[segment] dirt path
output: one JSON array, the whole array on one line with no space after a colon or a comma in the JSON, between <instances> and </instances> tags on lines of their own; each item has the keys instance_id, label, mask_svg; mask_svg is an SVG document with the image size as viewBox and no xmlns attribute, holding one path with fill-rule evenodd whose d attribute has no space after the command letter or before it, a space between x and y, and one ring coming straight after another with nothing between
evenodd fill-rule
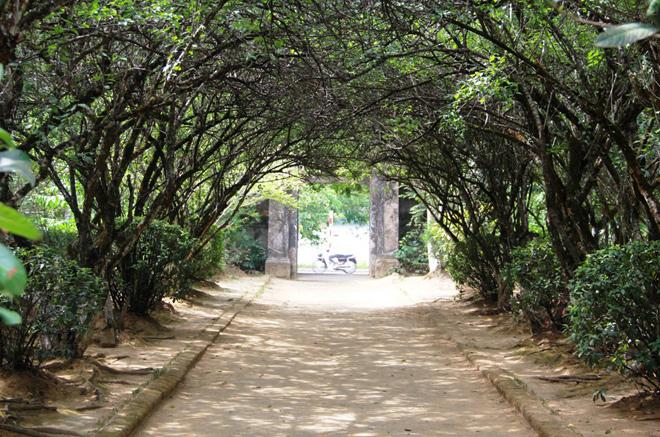
<instances>
[{"instance_id":1,"label":"dirt path","mask_svg":"<svg viewBox=\"0 0 660 437\"><path fill-rule=\"evenodd\" d=\"M274 280L265 294L241 314L195 367L170 399L164 402L136 434L142 436L314 435L319 434L368 436L383 435L525 436L533 434L524 421L464 359L451 343L438 339L436 327L420 316L420 308L413 304L443 297L422 290L404 293L392 279L374 280L356 276L304 276L298 281Z\"/></svg>"}]
</instances>

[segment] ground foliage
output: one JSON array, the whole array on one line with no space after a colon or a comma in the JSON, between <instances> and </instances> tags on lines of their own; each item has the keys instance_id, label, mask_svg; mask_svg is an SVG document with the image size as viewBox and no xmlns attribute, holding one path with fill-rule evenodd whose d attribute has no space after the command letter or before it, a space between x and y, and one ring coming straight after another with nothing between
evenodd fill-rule
<instances>
[{"instance_id":1,"label":"ground foliage","mask_svg":"<svg viewBox=\"0 0 660 437\"><path fill-rule=\"evenodd\" d=\"M398 271L405 274L424 274L429 273L429 244L431 236L427 229L427 214L426 209L423 204L416 203L410 207L408 223L400 223L400 234L399 249L395 251L394 255L398 262ZM405 197L415 200L414 193L400 193L400 198Z\"/></svg>"},{"instance_id":2,"label":"ground foliage","mask_svg":"<svg viewBox=\"0 0 660 437\"><path fill-rule=\"evenodd\" d=\"M394 255L398 262L398 270L403 273L410 274L426 274L429 270L428 252L427 245L423 237L424 228L416 227L406 233L399 243L399 248Z\"/></svg>"},{"instance_id":3,"label":"ground foliage","mask_svg":"<svg viewBox=\"0 0 660 437\"><path fill-rule=\"evenodd\" d=\"M80 357L87 343L85 337L93 318L97 316L105 298L105 290L100 280L88 269L80 268L77 262L56 251L45 246L39 246L29 249L20 249L17 254L26 267L29 278L25 291L20 297L4 304L21 316L23 323L13 326L0 326L0 364L15 369L22 369L34 367L44 360L53 357Z\"/></svg>"},{"instance_id":4,"label":"ground foliage","mask_svg":"<svg viewBox=\"0 0 660 437\"><path fill-rule=\"evenodd\" d=\"M605 364L628 374L642 377L647 385L656 390L660 389L660 336L658 330L660 315L660 242L655 241L650 243L636 242L621 246L615 245L590 254L585 262L579 267L571 284L571 304L570 313L573 335L579 355L592 364Z\"/></svg>"},{"instance_id":5,"label":"ground foliage","mask_svg":"<svg viewBox=\"0 0 660 437\"><path fill-rule=\"evenodd\" d=\"M568 303L565 299L564 290L566 286L563 280L560 266L551 244L547 239L536 238L525 245L514 249L511 262L505 266L504 274L508 282L516 285L518 289L511 302L514 313L522 315L529 323L533 332L538 333L550 329L561 332L565 325L566 308Z\"/></svg>"},{"instance_id":6,"label":"ground foliage","mask_svg":"<svg viewBox=\"0 0 660 437\"><path fill-rule=\"evenodd\" d=\"M190 262L187 257L193 245L194 241L186 230L178 226L161 221L154 221L141 233L137 242L122 260L118 267L119 274L118 279L111 287L111 296L116 306L120 308L124 308L133 313L145 316L159 304L165 296L182 297L189 291L192 279Z\"/></svg>"},{"instance_id":7,"label":"ground foliage","mask_svg":"<svg viewBox=\"0 0 660 437\"><path fill-rule=\"evenodd\" d=\"M429 210L449 247L448 267L458 281L473 287L504 310L511 307L514 287L526 290L530 305L551 306L552 326L565 319L572 283L590 253L660 239L660 89L659 2L547 1L382 1L312 0L304 2L116 1L8 1L0 3L0 61L4 74L0 91L0 121L17 148L35 161L36 186L7 172L0 179L0 202L28 211L47 195L57 199L50 205L74 224L77 236L75 257L81 266L89 267L108 284L119 284L119 272L128 269L142 234L155 222L181 227L192 239L188 258L200 252L260 181L274 173L304 168L308 174L335 174L342 169L379 172L410 189ZM551 243L553 275L560 273L562 286L548 297L534 251L519 249L539 237ZM539 268L507 280L507 266L519 264L527 256ZM113 299L118 312L126 309L128 299Z\"/></svg>"},{"instance_id":8,"label":"ground foliage","mask_svg":"<svg viewBox=\"0 0 660 437\"><path fill-rule=\"evenodd\" d=\"M223 247L221 256L223 265L232 265L237 267L246 272L261 272L265 271L266 253L265 241L258 239L258 233L260 226L263 232L267 232L267 223L263 223L264 217L259 213L259 209L254 207L244 208L234 217L229 225L221 231L217 240L222 241Z\"/></svg>"}]
</instances>

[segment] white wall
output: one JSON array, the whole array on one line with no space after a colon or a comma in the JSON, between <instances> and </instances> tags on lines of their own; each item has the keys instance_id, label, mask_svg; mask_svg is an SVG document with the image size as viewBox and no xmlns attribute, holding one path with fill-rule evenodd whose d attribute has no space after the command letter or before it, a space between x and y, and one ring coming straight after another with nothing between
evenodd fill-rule
<instances>
[{"instance_id":1,"label":"white wall","mask_svg":"<svg viewBox=\"0 0 660 437\"><path fill-rule=\"evenodd\" d=\"M328 239L330 242L330 252L333 253L351 254L355 255L359 264L368 263L369 257L369 225L336 224L332 228L332 235ZM326 250L328 247L327 242L323 241L318 245L314 245L309 241L305 239L300 239L298 249L298 265L312 265L319 252Z\"/></svg>"}]
</instances>

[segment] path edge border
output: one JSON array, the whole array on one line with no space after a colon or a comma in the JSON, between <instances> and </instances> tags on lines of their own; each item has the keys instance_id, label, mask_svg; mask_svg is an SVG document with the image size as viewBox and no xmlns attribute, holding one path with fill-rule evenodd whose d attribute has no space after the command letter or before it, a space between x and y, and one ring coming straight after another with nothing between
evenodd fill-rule
<instances>
[{"instance_id":1,"label":"path edge border","mask_svg":"<svg viewBox=\"0 0 660 437\"><path fill-rule=\"evenodd\" d=\"M519 412L534 431L541 437L584 437L579 432L560 418L557 412L545 405L544 399L540 397L523 381L513 373L498 366L490 364L488 368L481 364L478 350L471 350L469 346L448 334L442 333L441 338L454 344L469 363L480 372L483 377L490 382L504 399ZM405 287L399 278L397 286L406 294ZM434 321L435 327L442 327Z\"/></svg>"},{"instance_id":2,"label":"path edge border","mask_svg":"<svg viewBox=\"0 0 660 437\"><path fill-rule=\"evenodd\" d=\"M540 437L583 437L580 433L560 419L557 412L545 405L544 400L540 397L523 381L510 371L497 366L486 368L479 363L479 352L470 350L465 344L456 340L450 336L444 337L454 343L467 360L492 384L504 399L520 413L530 426Z\"/></svg>"},{"instance_id":3,"label":"path edge border","mask_svg":"<svg viewBox=\"0 0 660 437\"><path fill-rule=\"evenodd\" d=\"M217 319L210 323L199 332L197 339L202 340L202 344L195 344L187 346L173 357L160 371L155 377L137 388L134 395L105 420L103 424L89 435L99 437L127 437L168 397L225 329L231 324L235 317L264 292L270 283L271 277L267 274L264 281L255 292L246 291L230 309L223 312Z\"/></svg>"}]
</instances>

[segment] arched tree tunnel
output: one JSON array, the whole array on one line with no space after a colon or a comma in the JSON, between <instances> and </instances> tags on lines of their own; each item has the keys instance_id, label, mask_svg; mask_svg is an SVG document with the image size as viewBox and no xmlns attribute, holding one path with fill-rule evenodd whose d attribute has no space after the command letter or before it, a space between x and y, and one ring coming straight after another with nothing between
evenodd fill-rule
<instances>
[{"instance_id":1,"label":"arched tree tunnel","mask_svg":"<svg viewBox=\"0 0 660 437\"><path fill-rule=\"evenodd\" d=\"M574 423L582 434L655 435L654 421L615 415L616 399L632 395L657 418L660 366L660 0L637 2L590 0L533 1L355 0L256 1L178 0L4 0L0 2L0 407L0 430L41 436L46 422L112 425L140 414L174 392L189 415L184 422L199 434L248 435L261 424L257 434L414 434L439 434L445 425L451 435L532 433L519 416L479 382L483 373L496 385L519 378L523 398L533 401L534 423L559 425L559 435L572 435ZM354 276L355 286L339 276L296 278L298 235L296 210L284 202L305 179L300 176L369 182L369 273L374 279ZM533 358L519 358L543 336L559 356L564 341L575 356L548 378ZM247 231L254 205L269 199L265 254ZM420 205L414 238L402 238L402 192ZM414 262L425 264L427 247L440 266L439 276L415 277ZM208 349L191 390L174 388ZM181 424L176 416L163 425L175 436ZM502 320L525 331L489 329ZM119 373L131 381L113 380L106 398L103 383ZM217 402L225 384L232 387L230 401ZM450 302L459 287L472 300ZM555 388L567 381L580 383L569 393ZM426 402L415 393L428 389L434 402ZM71 397L64 405L53 383ZM447 333L465 334L455 346ZM191 393L205 394L189 404ZM213 421L214 429L195 429ZM614 408L596 408L595 400Z\"/></svg>"}]
</instances>

